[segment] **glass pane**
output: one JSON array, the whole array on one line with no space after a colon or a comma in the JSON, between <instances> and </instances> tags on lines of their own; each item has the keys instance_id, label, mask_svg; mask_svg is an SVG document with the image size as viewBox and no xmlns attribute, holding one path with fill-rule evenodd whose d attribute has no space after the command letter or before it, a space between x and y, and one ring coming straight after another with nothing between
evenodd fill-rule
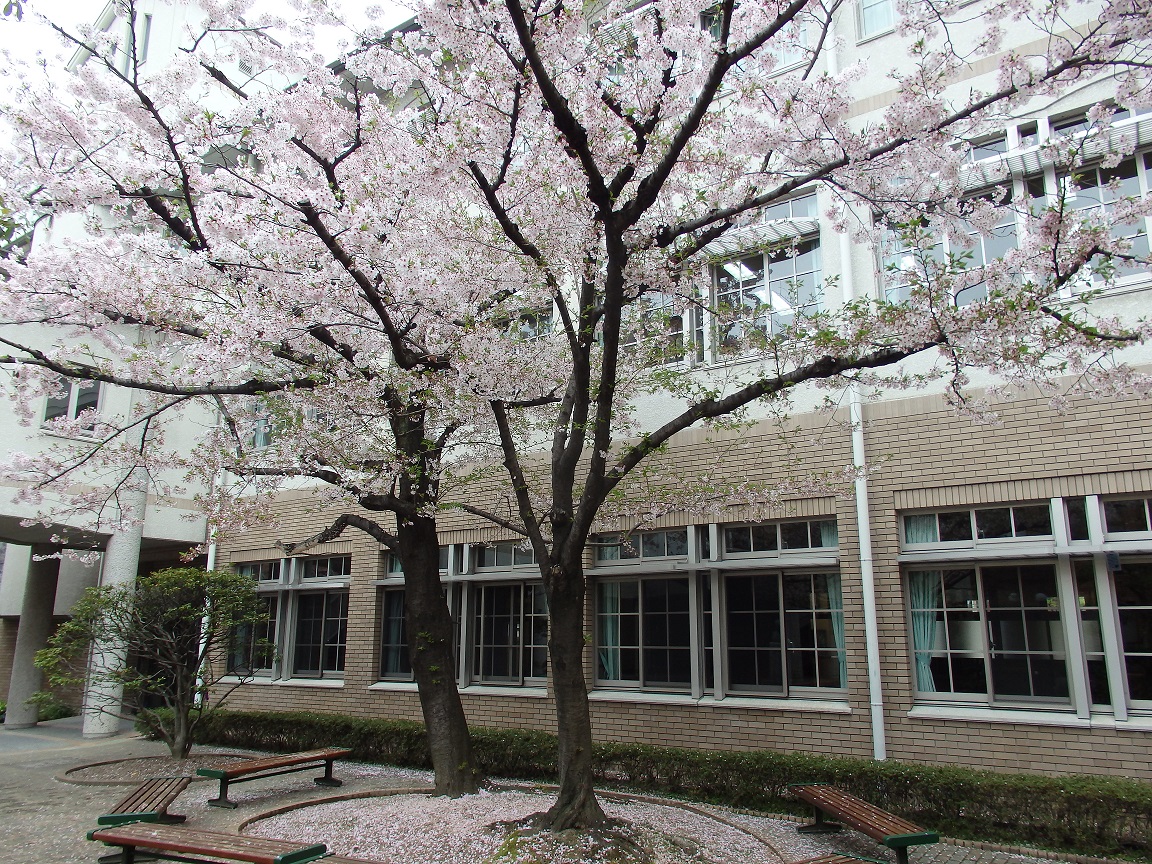
<instances>
[{"instance_id":1,"label":"glass pane","mask_svg":"<svg viewBox=\"0 0 1152 864\"><path fill-rule=\"evenodd\" d=\"M943 542L968 541L972 539L971 515L969 511L955 511L951 512L944 512L937 514L939 523L939 539Z\"/></svg>"},{"instance_id":2,"label":"glass pane","mask_svg":"<svg viewBox=\"0 0 1152 864\"><path fill-rule=\"evenodd\" d=\"M1106 531L1111 533L1148 530L1147 514L1144 499L1137 500L1105 501L1103 505Z\"/></svg>"},{"instance_id":3,"label":"glass pane","mask_svg":"<svg viewBox=\"0 0 1152 864\"><path fill-rule=\"evenodd\" d=\"M782 549L798 549L809 548L809 534L807 522L791 522L779 524Z\"/></svg>"},{"instance_id":4,"label":"glass pane","mask_svg":"<svg viewBox=\"0 0 1152 864\"><path fill-rule=\"evenodd\" d=\"M1048 505L1036 505L1034 506L1012 507L1012 515L1015 532L1015 536L1044 536L1052 534L1050 509Z\"/></svg>"},{"instance_id":5,"label":"glass pane","mask_svg":"<svg viewBox=\"0 0 1152 864\"><path fill-rule=\"evenodd\" d=\"M683 556L687 555L687 529L680 529L666 532L666 555L671 556Z\"/></svg>"},{"instance_id":6,"label":"glass pane","mask_svg":"<svg viewBox=\"0 0 1152 864\"><path fill-rule=\"evenodd\" d=\"M71 392L71 382L67 381L63 381L61 385L62 389L60 395L49 396L46 403L46 408L44 417L45 421L67 416Z\"/></svg>"},{"instance_id":7,"label":"glass pane","mask_svg":"<svg viewBox=\"0 0 1152 864\"><path fill-rule=\"evenodd\" d=\"M905 542L909 544L937 542L940 538L937 529L937 518L935 514L924 514L920 515L908 515L904 517Z\"/></svg>"},{"instance_id":8,"label":"glass pane","mask_svg":"<svg viewBox=\"0 0 1152 864\"><path fill-rule=\"evenodd\" d=\"M745 526L739 526L737 527L727 527L724 529L725 551L731 553L744 553L752 551L752 546L751 533L749 528Z\"/></svg>"},{"instance_id":9,"label":"glass pane","mask_svg":"<svg viewBox=\"0 0 1152 864\"><path fill-rule=\"evenodd\" d=\"M647 532L641 535L640 541L642 557L663 557L665 554L665 534L662 532Z\"/></svg>"},{"instance_id":10,"label":"glass pane","mask_svg":"<svg viewBox=\"0 0 1152 864\"><path fill-rule=\"evenodd\" d=\"M774 523L767 525L755 525L751 527L752 549L755 551L775 551L778 547L777 527Z\"/></svg>"},{"instance_id":11,"label":"glass pane","mask_svg":"<svg viewBox=\"0 0 1152 864\"><path fill-rule=\"evenodd\" d=\"M1069 499L1065 502L1070 539L1076 541L1089 540L1089 534L1086 505L1086 501L1083 497Z\"/></svg>"},{"instance_id":12,"label":"glass pane","mask_svg":"<svg viewBox=\"0 0 1152 864\"><path fill-rule=\"evenodd\" d=\"M975 511L977 538L984 539L1004 538L1012 536L1012 528L1010 508L997 508L979 509Z\"/></svg>"}]
</instances>

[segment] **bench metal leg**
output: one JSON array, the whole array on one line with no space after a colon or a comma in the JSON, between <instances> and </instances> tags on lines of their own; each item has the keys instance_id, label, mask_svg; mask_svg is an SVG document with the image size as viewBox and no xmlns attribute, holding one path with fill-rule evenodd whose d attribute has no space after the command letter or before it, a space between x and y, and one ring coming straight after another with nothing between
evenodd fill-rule
<instances>
[{"instance_id":1,"label":"bench metal leg","mask_svg":"<svg viewBox=\"0 0 1152 864\"><path fill-rule=\"evenodd\" d=\"M330 787L338 787L343 785L342 781L333 777L333 760L326 760L325 765L325 773L320 777L314 779L315 784Z\"/></svg>"},{"instance_id":2,"label":"bench metal leg","mask_svg":"<svg viewBox=\"0 0 1152 864\"><path fill-rule=\"evenodd\" d=\"M892 849L896 858L897 864L909 864L909 854L908 847L897 847Z\"/></svg>"},{"instance_id":3,"label":"bench metal leg","mask_svg":"<svg viewBox=\"0 0 1152 864\"><path fill-rule=\"evenodd\" d=\"M813 807L814 819L812 823L801 826L797 829L799 833L831 833L841 831L843 826L838 823L826 821L824 817L824 813L819 807ZM907 860L899 863L902 864L907 864Z\"/></svg>"},{"instance_id":4,"label":"bench metal leg","mask_svg":"<svg viewBox=\"0 0 1152 864\"><path fill-rule=\"evenodd\" d=\"M220 786L218 798L208 800L207 804L210 806L231 809L236 809L238 805L228 799L228 793L229 781L225 778L220 778Z\"/></svg>"}]
</instances>

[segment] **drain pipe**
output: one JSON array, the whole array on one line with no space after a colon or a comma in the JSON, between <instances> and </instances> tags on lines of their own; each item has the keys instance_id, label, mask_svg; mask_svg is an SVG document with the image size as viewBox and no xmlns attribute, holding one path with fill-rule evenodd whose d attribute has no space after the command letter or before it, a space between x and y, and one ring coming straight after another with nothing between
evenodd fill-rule
<instances>
[{"instance_id":1,"label":"drain pipe","mask_svg":"<svg viewBox=\"0 0 1152 864\"><path fill-rule=\"evenodd\" d=\"M865 633L866 659L873 758L879 760L887 759L879 641L868 486L866 474L860 474L854 482L855 508L859 545L859 560ZM851 428L852 465L859 471L866 466L861 393L858 385L854 383L849 386L848 394ZM853 278L852 255L853 247L848 233L841 233L839 237L840 281L846 302L857 297ZM828 72L832 77L838 74L838 56L834 46L828 53Z\"/></svg>"}]
</instances>

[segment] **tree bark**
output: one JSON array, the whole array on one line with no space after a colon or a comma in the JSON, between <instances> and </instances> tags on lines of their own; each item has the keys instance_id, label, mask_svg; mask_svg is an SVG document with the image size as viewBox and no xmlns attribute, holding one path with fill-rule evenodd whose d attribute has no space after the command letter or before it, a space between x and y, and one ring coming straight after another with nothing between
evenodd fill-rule
<instances>
[{"instance_id":1,"label":"tree bark","mask_svg":"<svg viewBox=\"0 0 1152 864\"><path fill-rule=\"evenodd\" d=\"M558 763L560 788L556 801L544 817L545 826L554 831L576 828L589 828L604 824L606 817L595 796L592 771L593 743L590 714L583 660L585 646L584 615L586 590L581 564L554 566L546 583L549 606L549 660L556 703L558 742Z\"/></svg>"},{"instance_id":2,"label":"tree bark","mask_svg":"<svg viewBox=\"0 0 1152 864\"><path fill-rule=\"evenodd\" d=\"M438 544L435 519L420 517L398 517L397 535L405 578L405 608L410 658L419 693L435 780L435 794L454 797L477 792L480 775L471 747L467 722L456 684L456 672L453 645L453 623L440 581Z\"/></svg>"}]
</instances>

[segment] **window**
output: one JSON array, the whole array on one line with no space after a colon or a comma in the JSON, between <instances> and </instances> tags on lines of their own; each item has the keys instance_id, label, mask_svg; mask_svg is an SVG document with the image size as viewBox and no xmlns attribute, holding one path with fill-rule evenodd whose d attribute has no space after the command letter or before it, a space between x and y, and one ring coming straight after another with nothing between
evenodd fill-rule
<instances>
[{"instance_id":1,"label":"window","mask_svg":"<svg viewBox=\"0 0 1152 864\"><path fill-rule=\"evenodd\" d=\"M893 0L859 0L858 7L858 16L859 36L863 39L894 29L896 17Z\"/></svg>"},{"instance_id":2,"label":"window","mask_svg":"<svg viewBox=\"0 0 1152 864\"><path fill-rule=\"evenodd\" d=\"M712 597L709 576L697 577L695 606L690 578L657 576L635 579L603 579L596 585L596 679L602 686L684 692L693 687L694 669L698 669L700 689L720 693L771 696L792 696L797 689L840 690L846 683L843 604L838 573L727 573L718 580L722 603ZM721 660L721 681L714 675L716 652L713 622L718 613Z\"/></svg>"},{"instance_id":3,"label":"window","mask_svg":"<svg viewBox=\"0 0 1152 864\"><path fill-rule=\"evenodd\" d=\"M1149 239L1144 217L1128 223L1116 222L1111 215L1119 201L1141 195L1140 161L1146 174L1152 170L1152 153L1145 153L1142 159L1128 158L1111 168L1096 167L1080 168L1073 172L1061 174L1057 179L1058 190L1068 204L1082 215L1101 220L1108 227L1112 237L1125 240L1132 246L1128 253L1143 260L1132 262L1114 259L1109 265L1102 265L1101 261L1093 261L1094 268L1106 267L1114 270L1118 278L1147 270L1149 251Z\"/></svg>"},{"instance_id":4,"label":"window","mask_svg":"<svg viewBox=\"0 0 1152 864\"><path fill-rule=\"evenodd\" d=\"M477 568L508 568L535 564L535 556L533 550L516 541L506 541L475 547L475 564Z\"/></svg>"},{"instance_id":5,"label":"window","mask_svg":"<svg viewBox=\"0 0 1152 864\"><path fill-rule=\"evenodd\" d=\"M988 234L983 234L964 218L959 224L960 237L953 237L943 230L935 229L929 220L923 219L917 224L889 231L887 253L884 260L885 280L885 299L894 303L907 301L915 287L931 286L944 277L951 281L954 303L960 308L987 296L987 284L981 276L984 268L1017 246L1016 212L1012 206L1013 185L1007 184L985 191L961 202L961 213L970 214L976 204L991 204L997 207L998 218ZM1043 195L1043 187L1034 183L1027 187L1035 194Z\"/></svg>"},{"instance_id":6,"label":"window","mask_svg":"<svg viewBox=\"0 0 1152 864\"><path fill-rule=\"evenodd\" d=\"M958 543L966 545L978 545L980 541L1032 537L1052 537L1052 530L1050 504L1037 504L989 507L921 514L908 514L903 517L903 541L906 546L919 544Z\"/></svg>"},{"instance_id":7,"label":"window","mask_svg":"<svg viewBox=\"0 0 1152 864\"><path fill-rule=\"evenodd\" d=\"M390 575L402 575L404 571L401 559L399 555L395 553L387 553L386 558L386 572ZM438 568L442 574L447 573L449 566L449 554L450 546L442 545L439 548Z\"/></svg>"},{"instance_id":8,"label":"window","mask_svg":"<svg viewBox=\"0 0 1152 864\"><path fill-rule=\"evenodd\" d=\"M971 699L980 697L989 702L1042 702L1067 703L1071 700L1055 565L1046 563L1025 565L997 565L912 571L908 575L916 688L922 694L963 695Z\"/></svg>"},{"instance_id":9,"label":"window","mask_svg":"<svg viewBox=\"0 0 1152 864\"><path fill-rule=\"evenodd\" d=\"M1121 567L1113 576L1115 584L1116 604L1119 617L1121 650L1123 655L1123 666L1130 702L1137 707L1152 708L1152 562L1122 560Z\"/></svg>"},{"instance_id":10,"label":"window","mask_svg":"<svg viewBox=\"0 0 1152 864\"><path fill-rule=\"evenodd\" d=\"M627 536L617 533L598 535L594 540L596 547L596 561L601 562L612 562L617 561L672 557L682 557L687 555L687 529L675 529L664 531L652 531L640 532Z\"/></svg>"},{"instance_id":11,"label":"window","mask_svg":"<svg viewBox=\"0 0 1152 864\"><path fill-rule=\"evenodd\" d=\"M547 608L544 588L540 583L482 584L473 587L474 613L473 631L474 643L472 672L474 680L486 683L521 684L529 680L543 682L547 674Z\"/></svg>"},{"instance_id":12,"label":"window","mask_svg":"<svg viewBox=\"0 0 1152 864\"><path fill-rule=\"evenodd\" d=\"M301 567L301 579L308 580L338 579L348 577L351 572L351 556L339 556L312 558L303 559Z\"/></svg>"},{"instance_id":13,"label":"window","mask_svg":"<svg viewBox=\"0 0 1152 864\"><path fill-rule=\"evenodd\" d=\"M723 527L724 550L726 555L740 555L791 550L834 548L838 546L838 528L834 518L748 525L728 525Z\"/></svg>"},{"instance_id":14,"label":"window","mask_svg":"<svg viewBox=\"0 0 1152 864\"><path fill-rule=\"evenodd\" d=\"M819 240L814 238L717 265L714 269L714 286L718 327L717 342L720 353L729 355L752 352L770 339L779 336L796 322L797 316L810 315L820 310L823 291Z\"/></svg>"},{"instance_id":15,"label":"window","mask_svg":"<svg viewBox=\"0 0 1152 864\"><path fill-rule=\"evenodd\" d=\"M789 573L757 575L727 575L724 579L725 604L726 684L730 692L762 692L787 693L789 687L841 688L846 684L843 624L843 606L839 574L831 573L806 574Z\"/></svg>"},{"instance_id":16,"label":"window","mask_svg":"<svg viewBox=\"0 0 1152 864\"><path fill-rule=\"evenodd\" d=\"M44 418L45 423L56 420L77 420L85 411L98 412L100 399L101 387L99 383L91 381L77 381L64 380L61 384L62 390L58 395L49 396L46 403ZM95 425L93 421L82 427L88 431L94 429Z\"/></svg>"},{"instance_id":17,"label":"window","mask_svg":"<svg viewBox=\"0 0 1152 864\"><path fill-rule=\"evenodd\" d=\"M293 675L304 677L341 677L344 671L347 637L348 600L350 594L346 590L299 593L296 597L296 621L293 657Z\"/></svg>"},{"instance_id":18,"label":"window","mask_svg":"<svg viewBox=\"0 0 1152 864\"><path fill-rule=\"evenodd\" d=\"M1144 533L1148 532L1150 523L1148 507L1149 499L1131 499L1106 500L1102 503L1106 534Z\"/></svg>"},{"instance_id":19,"label":"window","mask_svg":"<svg viewBox=\"0 0 1152 864\"><path fill-rule=\"evenodd\" d=\"M252 675L268 676L272 674L276 651L277 623L279 607L279 598L275 595L264 595L258 598L262 608L260 620L250 625L242 625L233 633L227 668L232 673L245 676Z\"/></svg>"},{"instance_id":20,"label":"window","mask_svg":"<svg viewBox=\"0 0 1152 864\"><path fill-rule=\"evenodd\" d=\"M412 669L409 657L405 613L405 591L401 589L382 589L380 593L381 625L379 679L384 680L412 680Z\"/></svg>"},{"instance_id":21,"label":"window","mask_svg":"<svg viewBox=\"0 0 1152 864\"><path fill-rule=\"evenodd\" d=\"M597 587L597 678L605 683L678 690L688 689L691 684L691 624L688 578L654 578L640 580L600 582Z\"/></svg>"},{"instance_id":22,"label":"window","mask_svg":"<svg viewBox=\"0 0 1152 864\"><path fill-rule=\"evenodd\" d=\"M248 576L258 582L274 582L280 580L280 560L270 560L238 564L234 565L234 570L239 574Z\"/></svg>"},{"instance_id":23,"label":"window","mask_svg":"<svg viewBox=\"0 0 1152 864\"><path fill-rule=\"evenodd\" d=\"M703 317L699 308L693 305L683 309L683 303L672 296L664 294L653 294L646 297L637 305L638 319L633 319L633 324L622 335L622 346L626 350L640 354L646 364L665 365L685 361L702 362L704 358Z\"/></svg>"}]
</instances>

